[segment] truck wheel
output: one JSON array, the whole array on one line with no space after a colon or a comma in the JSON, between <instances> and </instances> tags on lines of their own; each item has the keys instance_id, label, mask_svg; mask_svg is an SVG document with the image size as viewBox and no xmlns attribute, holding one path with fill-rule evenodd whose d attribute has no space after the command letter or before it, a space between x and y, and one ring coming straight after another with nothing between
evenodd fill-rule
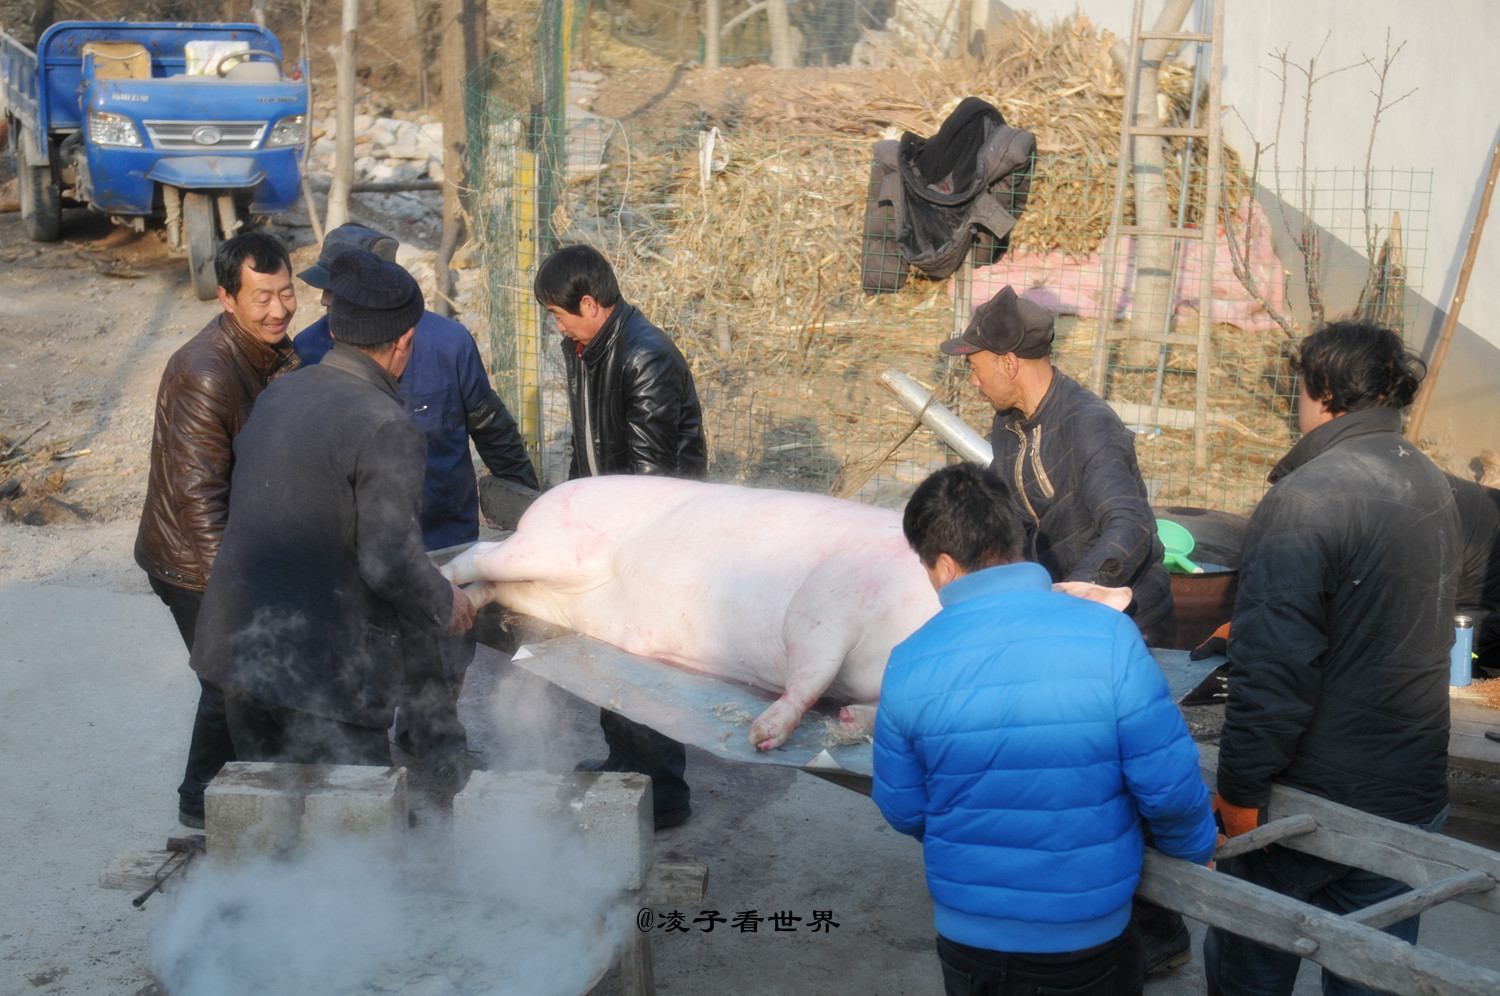
<instances>
[{"instance_id":1,"label":"truck wheel","mask_svg":"<svg viewBox=\"0 0 1500 996\"><path fill-rule=\"evenodd\" d=\"M49 163L37 165L30 161L27 149L30 139L25 130L17 127L16 142L20 211L26 236L33 241L49 242L59 240L61 232L61 213L59 189Z\"/></svg>"},{"instance_id":2,"label":"truck wheel","mask_svg":"<svg viewBox=\"0 0 1500 996\"><path fill-rule=\"evenodd\" d=\"M185 192L182 206L184 233L195 293L200 300L209 300L216 297L217 279L214 266L214 257L222 241L217 220L215 198L209 194L194 192Z\"/></svg>"}]
</instances>

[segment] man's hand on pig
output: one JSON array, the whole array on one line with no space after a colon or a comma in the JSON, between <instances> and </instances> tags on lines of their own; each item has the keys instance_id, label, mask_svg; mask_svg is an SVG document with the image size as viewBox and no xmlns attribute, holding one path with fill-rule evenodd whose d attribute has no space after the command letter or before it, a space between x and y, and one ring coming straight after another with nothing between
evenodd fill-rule
<instances>
[{"instance_id":1,"label":"man's hand on pig","mask_svg":"<svg viewBox=\"0 0 1500 996\"><path fill-rule=\"evenodd\" d=\"M1133 600L1133 590L1129 587L1109 587L1088 582L1066 581L1053 584L1052 590L1108 605L1112 608L1122 612L1126 610Z\"/></svg>"}]
</instances>

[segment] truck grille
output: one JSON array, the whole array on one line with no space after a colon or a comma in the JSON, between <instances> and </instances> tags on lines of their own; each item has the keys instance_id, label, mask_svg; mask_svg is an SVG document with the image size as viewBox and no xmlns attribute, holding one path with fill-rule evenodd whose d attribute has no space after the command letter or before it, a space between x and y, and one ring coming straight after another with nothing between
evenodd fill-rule
<instances>
[{"instance_id":1,"label":"truck grille","mask_svg":"<svg viewBox=\"0 0 1500 996\"><path fill-rule=\"evenodd\" d=\"M170 151L244 151L259 149L267 126L265 122L188 121L144 120L147 134L153 148Z\"/></svg>"}]
</instances>

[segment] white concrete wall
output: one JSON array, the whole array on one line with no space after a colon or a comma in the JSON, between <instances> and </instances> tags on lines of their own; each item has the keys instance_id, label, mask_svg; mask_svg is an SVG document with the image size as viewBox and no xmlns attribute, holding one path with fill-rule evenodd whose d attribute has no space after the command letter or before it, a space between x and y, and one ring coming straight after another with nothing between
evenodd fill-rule
<instances>
[{"instance_id":1,"label":"white concrete wall","mask_svg":"<svg viewBox=\"0 0 1500 996\"><path fill-rule=\"evenodd\" d=\"M1226 140L1247 157L1253 149L1252 135L1263 144L1274 141L1281 86L1269 70L1277 67L1271 53L1285 49L1293 63L1317 55L1319 72L1383 57L1389 27L1392 46L1406 42L1389 77L1387 92L1394 97L1416 87L1417 91L1382 116L1373 155L1373 166L1432 170L1432 196L1419 294L1443 308L1451 300L1493 151L1500 136L1500 106L1488 98L1500 90L1500 62L1494 55L1500 32L1500 4L1492 0L1365 0L1358 5L1304 0L1227 0L1224 60L1224 91ZM1363 167L1374 104L1374 73L1358 67L1325 79L1315 89L1308 157L1309 167ZM1500 282L1492 278L1500 267L1500 225L1498 221L1483 240L1460 318L1483 338L1500 347ZM1081 9L1098 25L1123 36L1130 30L1131 0L1019 0L1011 5L1050 21ZM1295 72L1281 134L1283 170L1300 160L1302 94ZM1147 24L1161 9L1161 0L1147 0ZM1349 224L1326 213L1321 219L1344 231ZM1198 17L1196 7L1185 26L1191 30Z\"/></svg>"},{"instance_id":2,"label":"white concrete wall","mask_svg":"<svg viewBox=\"0 0 1500 996\"><path fill-rule=\"evenodd\" d=\"M1406 42L1386 82L1389 99L1415 88L1415 92L1382 115L1372 158L1372 166L1433 171L1421 275L1411 286L1427 302L1411 335L1414 344L1429 350L1453 296L1500 129L1500 61L1494 54L1500 35L1500 3L1495 0L1364 0L1360 4L1312 0L1226 0L1223 92L1225 139L1246 157L1254 150L1251 134L1263 144L1274 140L1281 93L1273 53L1285 49L1291 62L1304 64L1316 54L1318 72L1384 57L1388 27L1392 47ZM1492 218L1482 240L1453 343L1427 418L1441 447L1450 451L1449 468L1461 473L1479 447L1500 447L1500 219ZM1363 66L1331 76L1316 85L1307 157L1309 168L1363 168L1370 132L1376 76ZM1081 10L1099 27L1128 36L1132 0L1011 0L1010 7L1029 10L1045 22ZM1281 166L1284 171L1301 159L1302 90L1295 73L1282 126ZM1319 205L1314 218L1338 231L1349 231L1349 219ZM1163 0L1146 0L1145 19L1149 26L1161 9ZM1199 15L1196 7L1183 27L1192 31ZM1362 251L1363 238L1351 239Z\"/></svg>"}]
</instances>

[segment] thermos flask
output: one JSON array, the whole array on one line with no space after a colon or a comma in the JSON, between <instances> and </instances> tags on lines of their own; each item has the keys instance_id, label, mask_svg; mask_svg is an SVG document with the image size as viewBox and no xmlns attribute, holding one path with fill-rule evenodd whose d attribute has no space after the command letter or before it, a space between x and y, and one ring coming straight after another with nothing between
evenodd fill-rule
<instances>
[{"instance_id":1,"label":"thermos flask","mask_svg":"<svg viewBox=\"0 0 1500 996\"><path fill-rule=\"evenodd\" d=\"M1450 654L1450 686L1467 686L1471 683L1472 667L1473 619L1469 616L1460 614L1455 616L1455 637Z\"/></svg>"}]
</instances>

